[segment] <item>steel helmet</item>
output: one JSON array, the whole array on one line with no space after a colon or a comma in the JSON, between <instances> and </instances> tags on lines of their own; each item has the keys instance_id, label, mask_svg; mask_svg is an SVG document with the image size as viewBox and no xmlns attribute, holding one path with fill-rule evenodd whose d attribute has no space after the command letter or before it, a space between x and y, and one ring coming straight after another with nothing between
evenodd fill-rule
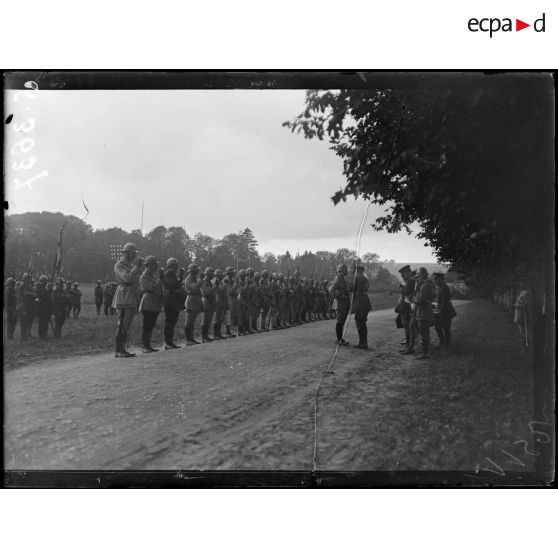
<instances>
[{"instance_id":1,"label":"steel helmet","mask_svg":"<svg viewBox=\"0 0 558 558\"><path fill-rule=\"evenodd\" d=\"M269 271L264 269L261 274L262 278L264 276L269 276Z\"/></svg>"},{"instance_id":2,"label":"steel helmet","mask_svg":"<svg viewBox=\"0 0 558 558\"><path fill-rule=\"evenodd\" d=\"M239 278L241 276L246 276L246 270L242 269L240 269L238 273Z\"/></svg>"},{"instance_id":3,"label":"steel helmet","mask_svg":"<svg viewBox=\"0 0 558 558\"><path fill-rule=\"evenodd\" d=\"M215 271L216 270L212 267L207 267L204 272L204 275L214 275Z\"/></svg>"},{"instance_id":4,"label":"steel helmet","mask_svg":"<svg viewBox=\"0 0 558 558\"><path fill-rule=\"evenodd\" d=\"M14 278L10 277L6 280L6 282L8 285L12 284L16 283L15 282Z\"/></svg>"},{"instance_id":5,"label":"steel helmet","mask_svg":"<svg viewBox=\"0 0 558 558\"><path fill-rule=\"evenodd\" d=\"M188 272L199 271L199 266L196 265L192 263L192 264L189 265L187 270Z\"/></svg>"},{"instance_id":6,"label":"steel helmet","mask_svg":"<svg viewBox=\"0 0 558 558\"><path fill-rule=\"evenodd\" d=\"M338 273L340 271L347 271L348 269L347 265L345 264L340 264L341 265L338 265L337 269Z\"/></svg>"},{"instance_id":7,"label":"steel helmet","mask_svg":"<svg viewBox=\"0 0 558 558\"><path fill-rule=\"evenodd\" d=\"M252 268L247 268L246 271L247 274L254 273L254 269Z\"/></svg>"},{"instance_id":8,"label":"steel helmet","mask_svg":"<svg viewBox=\"0 0 558 558\"><path fill-rule=\"evenodd\" d=\"M224 273L222 269L218 268L217 267L214 272L216 276L221 277L223 277Z\"/></svg>"},{"instance_id":9,"label":"steel helmet","mask_svg":"<svg viewBox=\"0 0 558 558\"><path fill-rule=\"evenodd\" d=\"M144 263L147 265L150 264L157 264L158 262L157 258L155 256L151 255L149 256L147 256ZM168 264L168 262L166 263ZM168 265L166 266L168 267Z\"/></svg>"},{"instance_id":10,"label":"steel helmet","mask_svg":"<svg viewBox=\"0 0 558 558\"><path fill-rule=\"evenodd\" d=\"M175 258L172 257L168 259L166 263L166 268L168 268L175 264L178 265L179 261Z\"/></svg>"},{"instance_id":11,"label":"steel helmet","mask_svg":"<svg viewBox=\"0 0 558 558\"><path fill-rule=\"evenodd\" d=\"M130 252L137 253L138 251L136 245L133 243L130 242L125 244L124 245L122 248L122 252Z\"/></svg>"},{"instance_id":12,"label":"steel helmet","mask_svg":"<svg viewBox=\"0 0 558 558\"><path fill-rule=\"evenodd\" d=\"M38 280L39 283L47 283L48 281L48 277L45 275L41 275Z\"/></svg>"},{"instance_id":13,"label":"steel helmet","mask_svg":"<svg viewBox=\"0 0 558 558\"><path fill-rule=\"evenodd\" d=\"M228 265L225 269L225 272L226 274L235 273L235 269L233 267L229 266Z\"/></svg>"}]
</instances>

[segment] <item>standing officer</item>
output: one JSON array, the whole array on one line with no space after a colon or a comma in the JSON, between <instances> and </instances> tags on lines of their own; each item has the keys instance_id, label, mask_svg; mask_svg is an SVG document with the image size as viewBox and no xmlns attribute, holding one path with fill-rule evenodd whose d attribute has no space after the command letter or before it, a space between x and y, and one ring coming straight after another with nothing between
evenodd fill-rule
<instances>
[{"instance_id":1,"label":"standing officer","mask_svg":"<svg viewBox=\"0 0 558 558\"><path fill-rule=\"evenodd\" d=\"M65 289L65 293L67 297L68 301L67 312L67 318L69 318L72 312L74 305L74 299L75 299L71 281L67 281L66 284Z\"/></svg>"},{"instance_id":2,"label":"standing officer","mask_svg":"<svg viewBox=\"0 0 558 558\"><path fill-rule=\"evenodd\" d=\"M18 298L15 286L15 278L9 277L6 282L6 286L4 295L7 329L7 339L13 339L15 329L18 319L18 314L17 310Z\"/></svg>"},{"instance_id":3,"label":"standing officer","mask_svg":"<svg viewBox=\"0 0 558 558\"><path fill-rule=\"evenodd\" d=\"M61 337L62 329L67 316L67 308L69 304L69 300L64 288L64 281L61 277L55 284L52 296L52 301L54 317L54 335L57 339Z\"/></svg>"},{"instance_id":4,"label":"standing officer","mask_svg":"<svg viewBox=\"0 0 558 558\"><path fill-rule=\"evenodd\" d=\"M78 319L81 309L81 303L82 293L79 288L79 284L76 282L74 282L73 289L74 294L74 298L73 315L74 319Z\"/></svg>"},{"instance_id":5,"label":"standing officer","mask_svg":"<svg viewBox=\"0 0 558 558\"><path fill-rule=\"evenodd\" d=\"M52 313L52 309L51 288L48 284L48 277L42 274L36 284L35 290L36 294L36 313L38 321L38 334L40 339L46 339L48 335L48 327Z\"/></svg>"},{"instance_id":6,"label":"standing officer","mask_svg":"<svg viewBox=\"0 0 558 558\"><path fill-rule=\"evenodd\" d=\"M445 282L445 274L437 272L433 274L434 280L436 287L436 310L434 315L435 321L435 327L440 343L443 348L449 348L451 340L451 324L453 319L457 314L451 301L451 292L449 287Z\"/></svg>"},{"instance_id":7,"label":"standing officer","mask_svg":"<svg viewBox=\"0 0 558 558\"><path fill-rule=\"evenodd\" d=\"M416 358L421 359L428 358L428 351L430 343L430 327L434 325L434 316L432 304L436 296L434 283L429 279L427 269L421 266L418 273L415 318L418 332L421 337L422 343L422 353Z\"/></svg>"},{"instance_id":8,"label":"standing officer","mask_svg":"<svg viewBox=\"0 0 558 558\"><path fill-rule=\"evenodd\" d=\"M177 275L179 262L174 258L169 258L166 263L166 269L163 275L163 285L164 289L163 298L163 304L165 315L164 338L164 349L167 350L180 348L182 347L174 343L174 330L179 317L180 312L184 306L184 292L182 287L182 283L184 278L184 268Z\"/></svg>"},{"instance_id":9,"label":"standing officer","mask_svg":"<svg viewBox=\"0 0 558 558\"><path fill-rule=\"evenodd\" d=\"M400 294L402 300L397 307L397 312L401 318L401 322L405 331L405 340L402 344L406 346L401 353L405 354L413 354L416 337L416 331L412 317L412 310L411 303L415 292L416 284L416 280L409 264L398 270L404 282L403 288Z\"/></svg>"},{"instance_id":10,"label":"standing officer","mask_svg":"<svg viewBox=\"0 0 558 558\"><path fill-rule=\"evenodd\" d=\"M100 315L101 309L102 304L103 306L103 299L104 293L103 288L101 282L101 280L98 280L96 286L94 290L94 298L96 309L97 315Z\"/></svg>"},{"instance_id":11,"label":"standing officer","mask_svg":"<svg viewBox=\"0 0 558 558\"><path fill-rule=\"evenodd\" d=\"M222 340L227 338L222 335L222 325L229 307L227 290L227 286L224 282L224 272L220 269L216 269L215 272L214 284L215 304L215 317L213 330L214 340Z\"/></svg>"},{"instance_id":12,"label":"standing officer","mask_svg":"<svg viewBox=\"0 0 558 558\"><path fill-rule=\"evenodd\" d=\"M369 281L364 275L364 266L357 264L351 296L351 311L355 316L355 322L359 337L359 344L355 347L362 349L368 349L367 334L367 325L366 325L368 313L371 309L371 303L368 295Z\"/></svg>"},{"instance_id":13,"label":"standing officer","mask_svg":"<svg viewBox=\"0 0 558 558\"><path fill-rule=\"evenodd\" d=\"M202 310L203 308L201 329L202 337L202 343L212 342L214 340L209 337L209 330L215 310L215 293L214 286L212 282L215 272L214 267L207 267L204 272L204 278L201 286L202 302Z\"/></svg>"},{"instance_id":14,"label":"standing officer","mask_svg":"<svg viewBox=\"0 0 558 558\"><path fill-rule=\"evenodd\" d=\"M261 313L262 304L261 301L261 276L259 273L255 273L252 280L251 291L252 304L251 323L251 329L254 334L260 332L260 329L258 329L258 319Z\"/></svg>"},{"instance_id":15,"label":"standing officer","mask_svg":"<svg viewBox=\"0 0 558 558\"><path fill-rule=\"evenodd\" d=\"M238 333L238 283L235 278L236 270L230 266L225 267L225 274L226 276L223 281L226 288L229 308L225 315L226 323L226 336L230 338L237 336L231 332L231 327L236 327Z\"/></svg>"},{"instance_id":16,"label":"standing officer","mask_svg":"<svg viewBox=\"0 0 558 558\"><path fill-rule=\"evenodd\" d=\"M249 286L246 280L247 275L245 270L241 269L238 273L238 335L242 336L246 335L246 326L248 310L249 292Z\"/></svg>"},{"instance_id":17,"label":"standing officer","mask_svg":"<svg viewBox=\"0 0 558 558\"><path fill-rule=\"evenodd\" d=\"M201 288L203 281L199 277L199 267L194 264L190 264L187 269L188 274L185 280L186 301L185 305L186 311L186 321L185 325L186 343L187 346L195 345L200 343L194 339L194 329L197 316L203 310Z\"/></svg>"},{"instance_id":18,"label":"standing officer","mask_svg":"<svg viewBox=\"0 0 558 558\"><path fill-rule=\"evenodd\" d=\"M122 258L115 264L114 272L118 282L117 288L112 303L112 307L116 309L118 317L116 336L116 348L115 357L125 358L135 356L135 353L130 353L127 349L127 345L129 334L133 320L138 310L139 294L139 279L144 267L144 263L142 258L137 258L138 252L134 243L126 243L122 249Z\"/></svg>"},{"instance_id":19,"label":"standing officer","mask_svg":"<svg viewBox=\"0 0 558 558\"><path fill-rule=\"evenodd\" d=\"M350 310L350 300L348 286L345 278L348 274L348 269L346 264L340 264L337 269L337 275L332 284L329 291L337 303L337 311L336 330L337 344L342 345L349 345L349 343L343 339L343 334L344 326Z\"/></svg>"},{"instance_id":20,"label":"standing officer","mask_svg":"<svg viewBox=\"0 0 558 558\"><path fill-rule=\"evenodd\" d=\"M268 322L268 316L271 310L272 302L272 293L271 286L269 280L270 275L268 270L263 270L261 276L260 287L261 309L261 323L260 327L262 331L269 331Z\"/></svg>"},{"instance_id":21,"label":"standing officer","mask_svg":"<svg viewBox=\"0 0 558 558\"><path fill-rule=\"evenodd\" d=\"M27 340L28 337L31 337L31 333L32 325L35 313L35 302L36 294L32 284L31 276L26 272L23 276L22 281L17 290L18 298L18 314L20 326L20 336L21 340Z\"/></svg>"},{"instance_id":22,"label":"standing officer","mask_svg":"<svg viewBox=\"0 0 558 558\"><path fill-rule=\"evenodd\" d=\"M148 256L145 261L145 269L140 278L140 290L142 295L139 307L139 312L143 314L142 337L142 353L148 353L159 351L151 346L151 341L152 333L162 306L162 300L163 282L158 271L158 262L155 256ZM165 342L165 348L167 347Z\"/></svg>"}]
</instances>

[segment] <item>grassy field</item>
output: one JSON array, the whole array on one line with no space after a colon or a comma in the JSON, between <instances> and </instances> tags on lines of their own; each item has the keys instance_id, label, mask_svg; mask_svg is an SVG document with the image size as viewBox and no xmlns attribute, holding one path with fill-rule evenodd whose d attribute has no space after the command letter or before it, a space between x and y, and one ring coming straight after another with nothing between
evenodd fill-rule
<instances>
[{"instance_id":1,"label":"grassy field","mask_svg":"<svg viewBox=\"0 0 558 558\"><path fill-rule=\"evenodd\" d=\"M62 358L73 355L93 354L99 352L110 350L114 347L116 326L116 316L105 316L101 309L101 315L97 316L94 301L94 284L81 284L80 288L83 294L81 312L78 319L68 318L64 324L62 338L55 340L49 327L49 337L46 341L37 338L37 321L33 322L33 339L21 343L19 336L19 326L17 326L14 340L7 340L4 327L4 363L6 367L15 367L47 358ZM373 311L395 306L397 295L385 293L373 293L371 297ZM157 324L153 332L152 343L154 347L162 347L163 341L164 313L160 313ZM137 316L133 324L131 337L132 345L140 345L142 316ZM175 329L175 339L179 342L185 339L184 325L185 316L182 312ZM198 339L200 335L198 322L195 334Z\"/></svg>"}]
</instances>

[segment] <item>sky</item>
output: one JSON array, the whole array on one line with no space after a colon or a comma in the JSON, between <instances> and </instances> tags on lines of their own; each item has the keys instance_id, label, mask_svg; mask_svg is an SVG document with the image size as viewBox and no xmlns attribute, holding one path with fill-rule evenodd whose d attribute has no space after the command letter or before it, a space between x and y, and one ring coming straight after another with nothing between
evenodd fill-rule
<instances>
[{"instance_id":1,"label":"sky","mask_svg":"<svg viewBox=\"0 0 558 558\"><path fill-rule=\"evenodd\" d=\"M18 95L16 102L11 91L6 93L5 117L13 112L13 121L5 127L6 195L12 214L33 211L57 211L86 218L82 197L89 210L87 221L95 230L118 226L128 231L141 228L142 202L144 206L143 233L160 225L183 226L191 236L199 232L218 238L250 227L259 243L258 252L290 253L347 248L357 250L357 238L367 203L352 199L335 207L330 198L344 183L341 161L324 141L305 139L280 125L303 111L305 92L301 90L44 91ZM405 233L393 234L372 231L370 225L385 209L371 205L363 229L359 253L374 252L384 259L406 262L434 262L436 258L423 242ZM37 158L29 170L16 168L31 165L29 156ZM16 146L16 142L28 137L33 141ZM45 171L49 174L23 185Z\"/></svg>"}]
</instances>

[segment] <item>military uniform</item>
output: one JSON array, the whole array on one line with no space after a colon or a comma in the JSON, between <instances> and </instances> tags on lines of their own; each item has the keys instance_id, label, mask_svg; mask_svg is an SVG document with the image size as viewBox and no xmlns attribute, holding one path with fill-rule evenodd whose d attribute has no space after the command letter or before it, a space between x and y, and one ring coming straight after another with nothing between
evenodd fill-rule
<instances>
[{"instance_id":1,"label":"military uniform","mask_svg":"<svg viewBox=\"0 0 558 558\"><path fill-rule=\"evenodd\" d=\"M416 300L414 315L417 331L421 337L422 345L422 353L421 358L426 358L428 355L428 351L430 343L430 327L434 325L434 314L432 304L436 296L434 283L429 279L427 275L420 275L417 283Z\"/></svg>"},{"instance_id":2,"label":"military uniform","mask_svg":"<svg viewBox=\"0 0 558 558\"><path fill-rule=\"evenodd\" d=\"M68 296L66 294L60 283L54 288L52 295L52 301L54 317L54 337L61 338L62 328L65 322L67 315L67 308L69 304Z\"/></svg>"},{"instance_id":3,"label":"military uniform","mask_svg":"<svg viewBox=\"0 0 558 558\"><path fill-rule=\"evenodd\" d=\"M239 271L238 294L237 298L238 302L238 321L239 335L246 335L246 331L249 299L250 292L250 288L246 280L246 273L241 270Z\"/></svg>"},{"instance_id":4,"label":"military uniform","mask_svg":"<svg viewBox=\"0 0 558 558\"><path fill-rule=\"evenodd\" d=\"M220 270L216 270L214 282L215 304L215 316L213 332L214 339L226 339L222 334L222 325L225 319L226 314L229 309L227 287L223 279L223 272Z\"/></svg>"},{"instance_id":5,"label":"military uniform","mask_svg":"<svg viewBox=\"0 0 558 558\"><path fill-rule=\"evenodd\" d=\"M32 325L35 313L35 302L36 294L34 289L31 284L31 277L24 277L17 290L18 296L18 315L20 326L20 336L22 340L26 340L31 334Z\"/></svg>"},{"instance_id":6,"label":"military uniform","mask_svg":"<svg viewBox=\"0 0 558 558\"><path fill-rule=\"evenodd\" d=\"M18 298L15 286L15 282L13 278L9 278L4 293L4 299L6 316L7 330L7 339L13 339L16 325L18 320L17 303Z\"/></svg>"},{"instance_id":7,"label":"military uniform","mask_svg":"<svg viewBox=\"0 0 558 558\"><path fill-rule=\"evenodd\" d=\"M260 326L263 331L269 331L268 320L268 316L270 313L272 305L272 300L273 296L271 286L269 280L269 273L264 271L262 274L262 279L260 283L261 311L261 324Z\"/></svg>"},{"instance_id":8,"label":"military uniform","mask_svg":"<svg viewBox=\"0 0 558 558\"><path fill-rule=\"evenodd\" d=\"M416 287L416 277L412 274L410 266L406 265L398 271L403 276L404 284L400 294L400 300L397 305L396 310L400 317L401 323L405 331L405 341L403 344L406 346L403 352L410 355L413 352L416 339L416 324L412 310L412 304L414 300Z\"/></svg>"},{"instance_id":9,"label":"military uniform","mask_svg":"<svg viewBox=\"0 0 558 558\"><path fill-rule=\"evenodd\" d=\"M127 344L131 327L135 316L138 311L139 297L139 279L142 272L143 265L139 266L123 256L115 265L114 272L118 282L117 288L112 301L112 306L117 312L118 317L116 335L116 348L115 357L121 357L136 356L127 350ZM137 251L132 243L126 243L123 248L123 253L137 253Z\"/></svg>"},{"instance_id":10,"label":"military uniform","mask_svg":"<svg viewBox=\"0 0 558 558\"><path fill-rule=\"evenodd\" d=\"M368 348L367 335L367 317L372 308L368 294L369 282L367 278L362 274L363 268L357 267L357 273L352 284L351 301L351 313L354 313L356 326L359 336L359 341L358 348Z\"/></svg>"},{"instance_id":11,"label":"military uniform","mask_svg":"<svg viewBox=\"0 0 558 558\"><path fill-rule=\"evenodd\" d=\"M52 313L52 307L51 290L47 285L47 278L43 276L44 280L37 282L35 289L36 297L36 312L38 323L38 335L40 339L46 339L48 335L48 327Z\"/></svg>"},{"instance_id":12,"label":"military uniform","mask_svg":"<svg viewBox=\"0 0 558 558\"><path fill-rule=\"evenodd\" d=\"M194 339L194 329L197 316L203 311L202 301L201 286L203 282L197 275L198 267L191 265L188 269L189 274L185 280L186 301L185 305L186 311L186 321L185 328L187 344L189 345L196 344L200 343Z\"/></svg>"},{"instance_id":13,"label":"military uniform","mask_svg":"<svg viewBox=\"0 0 558 558\"><path fill-rule=\"evenodd\" d=\"M184 291L182 287L182 277L177 277L175 269L169 269L170 265L174 267L178 265L178 261L173 258L167 261L167 268L164 273L162 282L164 287L162 303L164 308L165 316L164 337L164 341L166 348L175 348L179 346L174 343L174 333L176 324L179 318L180 312L184 307Z\"/></svg>"},{"instance_id":14,"label":"military uniform","mask_svg":"<svg viewBox=\"0 0 558 558\"><path fill-rule=\"evenodd\" d=\"M228 322L226 325L226 334L230 337L235 337L231 330L231 327L236 327L238 333L238 327L239 323L238 318L238 282L234 275L234 270L229 266L226 271L227 274L224 280L224 283L226 287L229 309L225 316L228 316Z\"/></svg>"},{"instance_id":15,"label":"military uniform","mask_svg":"<svg viewBox=\"0 0 558 558\"><path fill-rule=\"evenodd\" d=\"M94 298L96 309L97 315L100 315L102 304L103 306L104 291L100 281L98 281L98 283L94 290Z\"/></svg>"},{"instance_id":16,"label":"military uniform","mask_svg":"<svg viewBox=\"0 0 558 558\"><path fill-rule=\"evenodd\" d=\"M343 334L344 326L350 310L350 300L347 282L340 265L338 269L338 274L330 287L330 293L335 300L337 308L336 335L338 344L348 344L343 338ZM342 268L346 271L346 267Z\"/></svg>"},{"instance_id":17,"label":"military uniform","mask_svg":"<svg viewBox=\"0 0 558 558\"><path fill-rule=\"evenodd\" d=\"M74 319L77 319L80 313L81 309L81 303L82 293L79 288L79 285L76 283L74 283L73 294L73 315Z\"/></svg>"},{"instance_id":18,"label":"military uniform","mask_svg":"<svg viewBox=\"0 0 558 558\"><path fill-rule=\"evenodd\" d=\"M157 264L157 260L153 255L146 258L146 268L139 280L141 296L139 307L139 312L143 314L142 335L142 349L145 354L158 351L151 346L151 341L152 333L162 306L163 283L157 270L148 268L147 264ZM168 342L165 337L165 344Z\"/></svg>"},{"instance_id":19,"label":"military uniform","mask_svg":"<svg viewBox=\"0 0 558 558\"><path fill-rule=\"evenodd\" d=\"M456 315L456 312L451 301L451 292L449 286L444 282L436 285L436 309L434 314L435 328L442 347L449 348L451 341L451 324L453 319ZM434 277L443 277L443 274L434 273Z\"/></svg>"},{"instance_id":20,"label":"military uniform","mask_svg":"<svg viewBox=\"0 0 558 558\"><path fill-rule=\"evenodd\" d=\"M111 309L112 302L113 296L112 287L111 283L106 283L106 284L103 290L103 301L104 313L107 317L109 314L109 309Z\"/></svg>"}]
</instances>

